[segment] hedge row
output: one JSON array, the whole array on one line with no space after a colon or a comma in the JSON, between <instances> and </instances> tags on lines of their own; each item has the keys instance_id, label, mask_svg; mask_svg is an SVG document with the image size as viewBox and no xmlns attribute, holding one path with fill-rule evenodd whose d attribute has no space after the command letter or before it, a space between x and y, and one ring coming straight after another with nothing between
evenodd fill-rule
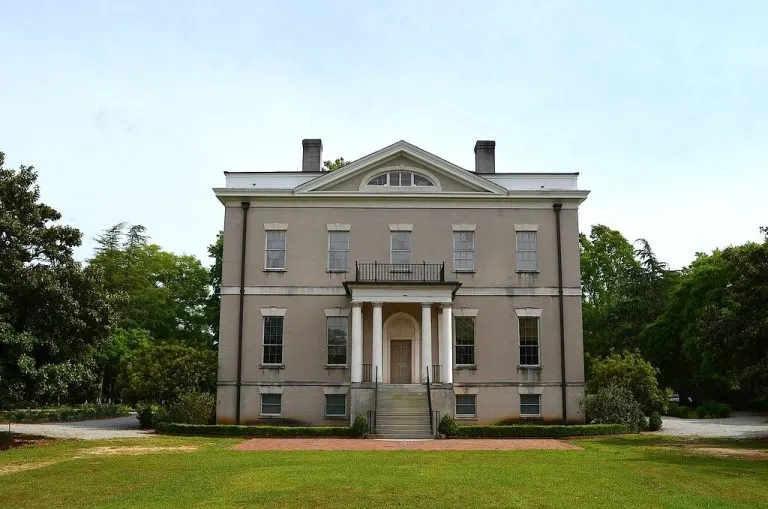
<instances>
[{"instance_id":1,"label":"hedge row","mask_svg":"<svg viewBox=\"0 0 768 509\"><path fill-rule=\"evenodd\" d=\"M577 436L591 436L621 434L630 433L628 425L618 424L588 424L584 425L503 425L481 426L457 426L456 438L535 438L539 437L554 438Z\"/></svg>"},{"instance_id":2,"label":"hedge row","mask_svg":"<svg viewBox=\"0 0 768 509\"><path fill-rule=\"evenodd\" d=\"M88 404L79 406L70 406L54 407L35 409L23 409L0 412L0 422L25 423L60 422L80 421L84 420L102 418L123 416L128 415L130 411L130 407L126 405L116 404Z\"/></svg>"},{"instance_id":3,"label":"hedge row","mask_svg":"<svg viewBox=\"0 0 768 509\"><path fill-rule=\"evenodd\" d=\"M199 425L168 423L158 423L155 430L160 433L179 435L214 436L247 437L355 437L363 435L353 427L323 427L276 426L212 425Z\"/></svg>"}]
</instances>

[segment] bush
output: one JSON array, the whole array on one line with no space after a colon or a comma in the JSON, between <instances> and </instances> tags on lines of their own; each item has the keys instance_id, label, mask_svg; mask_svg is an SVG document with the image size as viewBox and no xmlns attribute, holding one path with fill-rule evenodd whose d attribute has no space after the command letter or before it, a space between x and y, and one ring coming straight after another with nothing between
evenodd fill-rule
<instances>
[{"instance_id":1,"label":"bush","mask_svg":"<svg viewBox=\"0 0 768 509\"><path fill-rule=\"evenodd\" d=\"M714 418L726 418L730 416L731 409L730 405L713 401L706 401L702 403L706 410L708 415Z\"/></svg>"},{"instance_id":2,"label":"bush","mask_svg":"<svg viewBox=\"0 0 768 509\"><path fill-rule=\"evenodd\" d=\"M352 437L359 436L355 427L319 427L253 426L231 425L197 425L162 422L155 427L157 432L178 435L217 436L256 437Z\"/></svg>"},{"instance_id":3,"label":"bush","mask_svg":"<svg viewBox=\"0 0 768 509\"><path fill-rule=\"evenodd\" d=\"M544 420L540 418L528 418L512 417L503 419L493 424L493 425L498 426L523 425L538 424L545 424Z\"/></svg>"},{"instance_id":4,"label":"bush","mask_svg":"<svg viewBox=\"0 0 768 509\"><path fill-rule=\"evenodd\" d=\"M662 420L660 414L657 412L652 412L649 418L649 424L648 429L651 431L659 431L662 426Z\"/></svg>"},{"instance_id":5,"label":"bush","mask_svg":"<svg viewBox=\"0 0 768 509\"><path fill-rule=\"evenodd\" d=\"M458 428L453 418L450 414L446 414L441 420L438 426L438 432L443 435L447 437L451 437L456 436L457 430Z\"/></svg>"},{"instance_id":6,"label":"bush","mask_svg":"<svg viewBox=\"0 0 768 509\"><path fill-rule=\"evenodd\" d=\"M188 424L212 424L215 408L215 397L210 394L190 391L182 394L168 406L168 415L170 422Z\"/></svg>"},{"instance_id":7,"label":"bush","mask_svg":"<svg viewBox=\"0 0 768 509\"><path fill-rule=\"evenodd\" d=\"M623 434L633 431L632 427L624 424L598 424L576 425L522 425L504 425L482 426L458 426L456 430L456 436L460 438L536 438L540 437L551 438L558 438L574 436L595 436L600 435Z\"/></svg>"},{"instance_id":8,"label":"bush","mask_svg":"<svg viewBox=\"0 0 768 509\"><path fill-rule=\"evenodd\" d=\"M10 448L11 444L11 436L10 432L6 431L2 431L4 432L0 432L0 450L7 450Z\"/></svg>"},{"instance_id":9,"label":"bush","mask_svg":"<svg viewBox=\"0 0 768 509\"><path fill-rule=\"evenodd\" d=\"M143 429L149 429L156 428L158 423L163 422L167 422L169 419L168 411L161 405L153 403L140 403L135 406L140 426Z\"/></svg>"},{"instance_id":10,"label":"bush","mask_svg":"<svg viewBox=\"0 0 768 509\"><path fill-rule=\"evenodd\" d=\"M670 402L667 410L665 413L665 415L681 418L685 419L689 417L689 408L686 406L680 405L674 402Z\"/></svg>"},{"instance_id":11,"label":"bush","mask_svg":"<svg viewBox=\"0 0 768 509\"><path fill-rule=\"evenodd\" d=\"M362 415L358 415L355 420L352 426L353 433L357 436L363 436L367 434L369 430L369 425L366 418Z\"/></svg>"},{"instance_id":12,"label":"bush","mask_svg":"<svg viewBox=\"0 0 768 509\"><path fill-rule=\"evenodd\" d=\"M597 424L625 424L635 431L645 429L646 425L642 410L630 391L623 387L616 385L610 385L599 389L593 394L586 394L584 405L587 422Z\"/></svg>"},{"instance_id":13,"label":"bush","mask_svg":"<svg viewBox=\"0 0 768 509\"><path fill-rule=\"evenodd\" d=\"M699 419L704 419L707 415L707 410L702 404L695 409L696 414Z\"/></svg>"},{"instance_id":14,"label":"bush","mask_svg":"<svg viewBox=\"0 0 768 509\"><path fill-rule=\"evenodd\" d=\"M131 408L126 405L116 404L85 404L87 405L54 407L34 409L22 409L0 413L0 421L23 423L60 422L64 422L79 421L91 419L125 416L129 414Z\"/></svg>"},{"instance_id":15,"label":"bush","mask_svg":"<svg viewBox=\"0 0 768 509\"><path fill-rule=\"evenodd\" d=\"M664 412L667 406L667 397L664 391L659 388L657 377L658 371L637 352L627 352L622 355L614 354L608 357L595 359L589 365L589 379L586 384L586 392L594 394L602 387L616 385L624 388L631 392L634 398L639 404L644 413L649 414L653 411Z\"/></svg>"}]
</instances>

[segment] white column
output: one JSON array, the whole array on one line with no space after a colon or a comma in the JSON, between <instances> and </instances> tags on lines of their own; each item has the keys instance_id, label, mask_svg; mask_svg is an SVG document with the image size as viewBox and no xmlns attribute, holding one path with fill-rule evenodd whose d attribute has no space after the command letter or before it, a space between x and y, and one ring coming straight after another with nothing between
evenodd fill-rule
<instances>
[{"instance_id":1,"label":"white column","mask_svg":"<svg viewBox=\"0 0 768 509\"><path fill-rule=\"evenodd\" d=\"M422 382L426 382L426 372L429 371L430 382L438 382L432 378L431 368L432 366L432 323L431 316L432 307L431 303L422 303L421 334L421 361L420 378Z\"/></svg>"},{"instance_id":2,"label":"white column","mask_svg":"<svg viewBox=\"0 0 768 509\"><path fill-rule=\"evenodd\" d=\"M450 304L444 304L442 315L442 335L440 347L441 361L441 375L443 383L453 384L453 347L452 312L452 308Z\"/></svg>"},{"instance_id":3,"label":"white column","mask_svg":"<svg viewBox=\"0 0 768 509\"><path fill-rule=\"evenodd\" d=\"M352 303L352 320L351 343L351 383L358 383L362 382L363 357L362 332L362 303Z\"/></svg>"},{"instance_id":4,"label":"white column","mask_svg":"<svg viewBox=\"0 0 768 509\"><path fill-rule=\"evenodd\" d=\"M377 380L380 382L383 380L383 369L382 360L383 356L382 343L382 331L383 327L382 320L382 303L373 303L373 320L372 343L372 379Z\"/></svg>"}]
</instances>

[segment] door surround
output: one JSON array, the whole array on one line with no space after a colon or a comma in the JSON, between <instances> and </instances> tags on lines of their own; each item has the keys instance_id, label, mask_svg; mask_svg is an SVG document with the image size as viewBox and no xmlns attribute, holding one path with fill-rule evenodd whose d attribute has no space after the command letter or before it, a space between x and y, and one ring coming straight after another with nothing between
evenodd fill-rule
<instances>
[{"instance_id":1,"label":"door surround","mask_svg":"<svg viewBox=\"0 0 768 509\"><path fill-rule=\"evenodd\" d=\"M420 327L418 322L411 314L404 312L398 312L389 316L383 323L383 356L382 360L383 368L383 383L390 383L390 343L392 339L397 340L411 340L411 379L412 383L419 383L420 379ZM390 328L396 325L402 325L404 321L412 327L413 332L412 337L392 337Z\"/></svg>"}]
</instances>

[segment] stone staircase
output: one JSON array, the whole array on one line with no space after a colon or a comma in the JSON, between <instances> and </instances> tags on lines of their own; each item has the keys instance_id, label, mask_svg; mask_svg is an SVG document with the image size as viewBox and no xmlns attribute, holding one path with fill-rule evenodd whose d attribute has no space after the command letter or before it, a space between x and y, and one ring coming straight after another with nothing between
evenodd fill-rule
<instances>
[{"instance_id":1,"label":"stone staircase","mask_svg":"<svg viewBox=\"0 0 768 509\"><path fill-rule=\"evenodd\" d=\"M433 438L430 428L428 404L426 386L418 384L401 385L397 384L380 384L378 389L376 419L376 438L395 439L423 439Z\"/></svg>"}]
</instances>

